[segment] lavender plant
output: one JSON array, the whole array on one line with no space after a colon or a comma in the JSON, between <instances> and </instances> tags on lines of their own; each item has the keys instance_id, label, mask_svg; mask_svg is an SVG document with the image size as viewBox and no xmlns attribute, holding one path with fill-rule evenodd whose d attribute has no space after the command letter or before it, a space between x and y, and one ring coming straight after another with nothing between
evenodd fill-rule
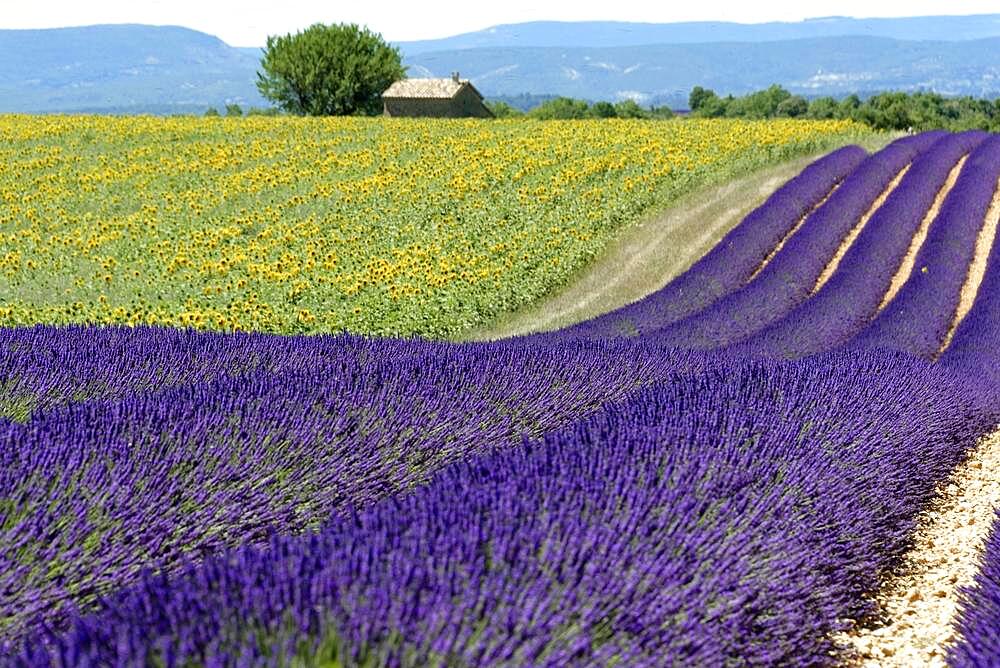
<instances>
[{"instance_id":1,"label":"lavender plant","mask_svg":"<svg viewBox=\"0 0 1000 668\"><path fill-rule=\"evenodd\" d=\"M995 242L987 259L986 270L972 306L965 318L958 324L951 342L940 358L939 363L958 369L972 377L982 378L986 386L1000 387L1000 243ZM996 186L1000 194L1000 177ZM1000 405L999 396L996 404Z\"/></svg>"},{"instance_id":2,"label":"lavender plant","mask_svg":"<svg viewBox=\"0 0 1000 668\"><path fill-rule=\"evenodd\" d=\"M751 335L786 314L809 297L820 276L846 236L872 206L901 170L932 145L937 136L921 136L922 141L899 141L866 159L820 207L811 213L799 231L791 237L756 277L744 287L720 299L701 312L652 333L658 339L679 347L707 349L735 343Z\"/></svg>"},{"instance_id":3,"label":"lavender plant","mask_svg":"<svg viewBox=\"0 0 1000 668\"><path fill-rule=\"evenodd\" d=\"M741 343L738 349L744 353L790 358L819 353L843 343L858 333L875 317L912 240L955 164L988 136L980 131L943 136L931 149L916 159L898 186L874 213L826 283L809 299L783 317Z\"/></svg>"},{"instance_id":4,"label":"lavender plant","mask_svg":"<svg viewBox=\"0 0 1000 668\"><path fill-rule=\"evenodd\" d=\"M941 344L940 324L951 321L973 241L995 189L1000 160L998 137L929 133L906 138L864 161L861 149L845 149L817 162L752 215L688 273L649 299L562 332L473 345L341 336L303 337L90 327L0 329L0 666L105 665L511 665L829 665L846 658L832 634L872 613L869 595L908 549L917 516L972 443L1000 419L1000 254L996 244L977 300L938 363L916 357ZM872 309L930 202L959 156L972 153L916 261L918 269L890 305L872 321ZM954 661L989 661L988 632L996 618L987 570L962 613L969 642L952 652ZM842 240L892 178L909 162L911 169L822 289L810 297L817 278ZM842 180L841 185L792 236L787 232ZM752 281L757 266L784 239L783 248ZM831 351L870 320L871 326L840 350ZM774 354L809 357L795 361L763 359Z\"/></svg>"},{"instance_id":5,"label":"lavender plant","mask_svg":"<svg viewBox=\"0 0 1000 668\"><path fill-rule=\"evenodd\" d=\"M466 459L446 467L426 485L333 519L319 532L271 537L266 545L225 551L184 567L143 573L136 584L102 598L95 612L72 613L60 635L27 635L11 662L32 665L70 663L266 665L297 654L308 663L411 665L723 665L728 662L810 665L829 663L839 619L865 614L868 605L856 594L874 587L879 573L900 558L920 505L961 455L967 438L981 428L962 415L967 380L903 355L838 356L819 363L767 364L717 358L698 374L680 376L608 406L602 412L513 450Z\"/></svg>"},{"instance_id":6,"label":"lavender plant","mask_svg":"<svg viewBox=\"0 0 1000 668\"><path fill-rule=\"evenodd\" d=\"M943 204L937 220L916 258L915 271L893 299L872 323L846 345L852 348L889 348L928 358L936 357L955 316L961 292L973 258L978 237L994 195L1000 173L1000 136L992 135L971 153L961 175Z\"/></svg>"}]
</instances>

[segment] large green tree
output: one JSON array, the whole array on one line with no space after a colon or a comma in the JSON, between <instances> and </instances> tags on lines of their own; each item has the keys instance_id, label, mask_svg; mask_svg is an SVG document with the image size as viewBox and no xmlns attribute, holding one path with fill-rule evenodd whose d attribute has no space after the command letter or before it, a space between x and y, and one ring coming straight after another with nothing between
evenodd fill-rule
<instances>
[{"instance_id":1,"label":"large green tree","mask_svg":"<svg viewBox=\"0 0 1000 668\"><path fill-rule=\"evenodd\" d=\"M269 36L261 63L263 72L258 72L257 86L263 96L289 113L301 115L336 115L375 114L381 111L381 94L390 84L406 76L398 49L387 44L381 36L355 24L326 25L316 24L301 32L280 36Z\"/></svg>"}]
</instances>

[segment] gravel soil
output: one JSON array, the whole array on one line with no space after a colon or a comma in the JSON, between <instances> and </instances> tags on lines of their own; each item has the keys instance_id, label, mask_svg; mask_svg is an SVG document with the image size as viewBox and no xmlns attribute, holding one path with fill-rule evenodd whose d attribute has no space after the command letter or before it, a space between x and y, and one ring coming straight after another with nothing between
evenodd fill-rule
<instances>
[{"instance_id":1,"label":"gravel soil","mask_svg":"<svg viewBox=\"0 0 1000 668\"><path fill-rule=\"evenodd\" d=\"M948 645L957 639L953 624L959 603L958 588L971 586L979 569L983 545L990 531L995 512L1000 505L1000 428L979 443L968 459L939 490L938 498L921 519L914 546L897 577L889 581L877 598L886 624L872 629L862 629L839 638L847 647L855 650L860 658L856 664L865 668L879 666L944 666Z\"/></svg>"},{"instance_id":2,"label":"gravel soil","mask_svg":"<svg viewBox=\"0 0 1000 668\"><path fill-rule=\"evenodd\" d=\"M817 280L811 294L815 293L826 283L836 270L841 261L874 214L885 202L891 194L898 186L912 165L912 162L902 169L873 203L869 209L843 239L834 255Z\"/></svg>"},{"instance_id":3,"label":"gravel soil","mask_svg":"<svg viewBox=\"0 0 1000 668\"><path fill-rule=\"evenodd\" d=\"M912 272L917 254L926 239L931 224L938 214L945 198L954 186L967 159L967 154L953 167L947 178L945 183L936 195L931 207L926 214L913 238L901 265L894 276L889 288L879 308L879 312L895 297Z\"/></svg>"}]
</instances>

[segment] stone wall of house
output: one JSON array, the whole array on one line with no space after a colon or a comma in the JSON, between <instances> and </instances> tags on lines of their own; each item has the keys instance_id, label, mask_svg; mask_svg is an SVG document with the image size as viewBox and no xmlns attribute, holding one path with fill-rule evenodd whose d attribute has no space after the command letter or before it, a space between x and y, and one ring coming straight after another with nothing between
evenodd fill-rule
<instances>
[{"instance_id":1,"label":"stone wall of house","mask_svg":"<svg viewBox=\"0 0 1000 668\"><path fill-rule=\"evenodd\" d=\"M447 118L476 117L487 118L492 117L491 112L483 104L479 97L470 89L466 87L461 90L452 98L445 99L439 98L384 98L384 114L388 116L411 117L438 117Z\"/></svg>"}]
</instances>

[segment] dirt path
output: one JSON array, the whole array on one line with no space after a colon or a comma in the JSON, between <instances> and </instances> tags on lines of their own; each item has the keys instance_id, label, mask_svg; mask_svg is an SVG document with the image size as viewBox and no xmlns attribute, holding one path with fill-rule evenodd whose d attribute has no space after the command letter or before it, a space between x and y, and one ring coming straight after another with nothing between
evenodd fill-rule
<instances>
[{"instance_id":1,"label":"dirt path","mask_svg":"<svg viewBox=\"0 0 1000 668\"><path fill-rule=\"evenodd\" d=\"M988 257L997 237L998 225L1000 225L1000 180L998 180L991 205L977 239L974 257L968 271L954 318L938 352L938 357L949 346L956 329L973 305L978 290L986 271Z\"/></svg>"},{"instance_id":2,"label":"dirt path","mask_svg":"<svg viewBox=\"0 0 1000 668\"><path fill-rule=\"evenodd\" d=\"M723 184L696 191L684 197L666 211L624 230L618 238L610 243L603 253L566 286L539 302L490 326L475 330L462 337L468 340L483 340L507 337L531 332L552 330L588 319L635 301L661 288L701 257L753 209L757 207L775 190L820 156L814 155L793 160Z\"/></svg>"},{"instance_id":3,"label":"dirt path","mask_svg":"<svg viewBox=\"0 0 1000 668\"><path fill-rule=\"evenodd\" d=\"M940 488L938 498L921 520L914 547L901 570L903 575L890 581L878 598L888 623L878 628L839 638L849 647L853 647L862 658L857 664L868 668L880 667L945 666L946 647L956 639L953 623L959 604L958 589L972 585L979 568L983 545L990 531L996 508L1000 506L1000 428L979 444L968 460L955 471L948 482Z\"/></svg>"},{"instance_id":4,"label":"dirt path","mask_svg":"<svg viewBox=\"0 0 1000 668\"><path fill-rule=\"evenodd\" d=\"M944 200L953 188L968 157L967 155L962 157L949 173L945 183L936 195L931 207L927 212L912 240L903 261L893 278L889 288L879 307L879 312L893 299L908 279L913 269L917 253L922 246L928 234L930 226L939 213Z\"/></svg>"},{"instance_id":5,"label":"dirt path","mask_svg":"<svg viewBox=\"0 0 1000 668\"><path fill-rule=\"evenodd\" d=\"M844 238L832 258L824 268L810 294L818 292L834 273L841 261L874 214L885 202L891 194L898 186L912 165L912 162L900 170L897 174Z\"/></svg>"}]
</instances>

